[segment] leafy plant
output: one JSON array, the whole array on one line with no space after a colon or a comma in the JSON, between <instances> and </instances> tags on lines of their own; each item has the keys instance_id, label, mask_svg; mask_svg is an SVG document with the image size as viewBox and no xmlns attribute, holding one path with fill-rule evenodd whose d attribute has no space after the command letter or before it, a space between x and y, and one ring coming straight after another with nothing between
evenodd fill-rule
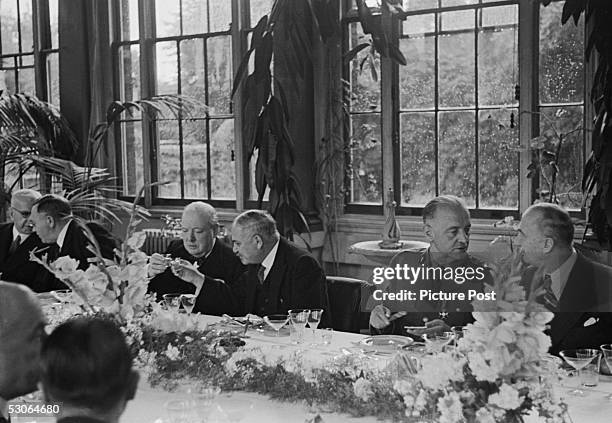
<instances>
[{"instance_id":1,"label":"leafy plant","mask_svg":"<svg viewBox=\"0 0 612 423\"><path fill-rule=\"evenodd\" d=\"M594 123L591 138L592 150L584 169L582 184L582 189L585 196L593 195L589 212L589 220L601 245L612 251L612 181L612 25L612 3L604 0L567 0L563 6L562 21L563 25L572 18L576 25L584 12L586 22L591 24L592 30L588 36L586 47L586 56L589 61L595 48L594 56L597 62L596 70L593 78L590 98L594 108ZM548 5L552 0L543 0L544 5Z\"/></svg>"}]
</instances>

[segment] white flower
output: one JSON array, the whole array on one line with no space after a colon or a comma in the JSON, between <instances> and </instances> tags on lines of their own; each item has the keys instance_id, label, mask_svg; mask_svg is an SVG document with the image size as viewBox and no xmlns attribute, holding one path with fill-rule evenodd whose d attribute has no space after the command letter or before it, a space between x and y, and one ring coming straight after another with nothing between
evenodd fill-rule
<instances>
[{"instance_id":1,"label":"white flower","mask_svg":"<svg viewBox=\"0 0 612 423\"><path fill-rule=\"evenodd\" d=\"M520 407L522 401L519 396L519 392L513 387L507 384L502 384L499 392L490 395L488 400L489 404L495 405L505 410L514 410Z\"/></svg>"},{"instance_id":2,"label":"white flower","mask_svg":"<svg viewBox=\"0 0 612 423\"><path fill-rule=\"evenodd\" d=\"M126 242L128 246L135 250L139 249L143 246L146 239L146 233L143 231L137 231L139 232L134 232Z\"/></svg>"},{"instance_id":3,"label":"white flower","mask_svg":"<svg viewBox=\"0 0 612 423\"><path fill-rule=\"evenodd\" d=\"M441 397L438 399L437 406L438 410L441 414L438 422L443 423L455 423L459 422L463 420L463 406L459 394L456 392L452 391Z\"/></svg>"},{"instance_id":4,"label":"white flower","mask_svg":"<svg viewBox=\"0 0 612 423\"><path fill-rule=\"evenodd\" d=\"M440 353L432 356L427 356L422 358L422 368L415 376L425 387L434 390L444 389L451 381L456 381L463 380L463 368L466 362L464 358L456 356L451 353Z\"/></svg>"},{"instance_id":5,"label":"white flower","mask_svg":"<svg viewBox=\"0 0 612 423\"><path fill-rule=\"evenodd\" d=\"M68 256L63 256L56 259L52 264L52 266L55 271L55 275L60 279L64 279L76 271L79 265L79 261L75 259Z\"/></svg>"},{"instance_id":6,"label":"white flower","mask_svg":"<svg viewBox=\"0 0 612 423\"><path fill-rule=\"evenodd\" d=\"M180 356L180 352L178 348L168 343L166 350L163 354L172 361L176 361L179 357Z\"/></svg>"},{"instance_id":7,"label":"white flower","mask_svg":"<svg viewBox=\"0 0 612 423\"><path fill-rule=\"evenodd\" d=\"M368 401L372 397L373 393L372 388L372 383L360 376L353 384L353 389L356 397L360 398L364 401Z\"/></svg>"}]
</instances>

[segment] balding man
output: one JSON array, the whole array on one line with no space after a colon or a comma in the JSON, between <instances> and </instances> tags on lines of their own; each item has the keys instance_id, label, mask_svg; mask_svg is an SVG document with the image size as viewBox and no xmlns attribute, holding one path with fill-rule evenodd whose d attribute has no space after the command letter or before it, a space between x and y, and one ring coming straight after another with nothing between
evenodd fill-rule
<instances>
[{"instance_id":1,"label":"balding man","mask_svg":"<svg viewBox=\"0 0 612 423\"><path fill-rule=\"evenodd\" d=\"M243 313L252 313L263 316L279 313L286 313L290 309L318 309L329 310L325 280L325 276L321 267L311 254L302 250L279 235L274 219L266 212L259 210L249 210L236 217L233 223L232 232L233 249L244 265L248 266L244 287ZM330 316L322 315L328 322Z\"/></svg>"},{"instance_id":2,"label":"balding man","mask_svg":"<svg viewBox=\"0 0 612 423\"><path fill-rule=\"evenodd\" d=\"M392 259L389 267L394 269L398 266L428 272L410 280L411 273L400 272L399 277L389 278L385 294L397 294L408 291L415 294L414 299L388 300L373 309L370 316L370 324L374 331L404 335L409 334L417 335L436 332L449 331L451 326L461 326L473 321L471 301L467 299L470 291L481 293L485 283L491 283L491 275L483 265L467 253L469 243L471 224L469 212L464 202L457 197L450 195L435 197L423 209L424 234L430 245L429 249L401 252ZM421 291L444 294L442 295L421 297ZM425 327L428 329L414 329L406 330L406 326ZM452 294L465 294L464 299Z\"/></svg>"},{"instance_id":3,"label":"balding man","mask_svg":"<svg viewBox=\"0 0 612 423\"><path fill-rule=\"evenodd\" d=\"M45 320L37 299L30 289L22 285L0 281L0 422L5 422L9 420L7 409L7 401L18 397L36 390L39 377L39 367L41 346L45 336L44 328Z\"/></svg>"},{"instance_id":4,"label":"balding man","mask_svg":"<svg viewBox=\"0 0 612 423\"><path fill-rule=\"evenodd\" d=\"M238 303L232 291L245 269L232 252L230 247L217 238L219 227L215 208L203 202L194 202L185 207L181 221L181 240L170 244L165 255L153 254L150 259L149 274L151 278L148 291L156 293L159 300L163 294L177 293L186 294L198 293L194 312L217 315L225 314L236 315L240 313Z\"/></svg>"},{"instance_id":5,"label":"balding man","mask_svg":"<svg viewBox=\"0 0 612 423\"><path fill-rule=\"evenodd\" d=\"M40 265L29 260L29 252L43 247L43 243L33 230L33 225L30 219L32 205L42 195L38 192L30 189L21 189L12 193L8 215L11 221L0 225L0 276L2 280L24 284L36 292L42 292L48 290L48 283L52 278L49 272Z\"/></svg>"},{"instance_id":6,"label":"balding man","mask_svg":"<svg viewBox=\"0 0 612 423\"><path fill-rule=\"evenodd\" d=\"M552 342L551 353L570 348L599 348L599 345L612 342L612 268L591 261L576 251L573 247L574 228L569 214L558 205L547 203L540 203L530 207L524 212L519 226L517 239L524 262L531 266L526 271L523 277L523 283L536 297L537 301L556 314L550 325L550 334ZM542 292L536 296L536 290Z\"/></svg>"}]
</instances>

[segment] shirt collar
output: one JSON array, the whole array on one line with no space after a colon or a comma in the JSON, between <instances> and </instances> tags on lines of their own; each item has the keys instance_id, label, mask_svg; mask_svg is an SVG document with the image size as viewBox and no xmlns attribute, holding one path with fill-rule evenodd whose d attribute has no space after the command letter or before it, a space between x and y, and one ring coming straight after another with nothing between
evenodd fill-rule
<instances>
[{"instance_id":1,"label":"shirt collar","mask_svg":"<svg viewBox=\"0 0 612 423\"><path fill-rule=\"evenodd\" d=\"M557 299L561 299L560 298L566 285L571 271L577 259L577 254L576 250L572 246L572 253L564 263L552 272L550 273L551 281L551 287Z\"/></svg>"},{"instance_id":2,"label":"shirt collar","mask_svg":"<svg viewBox=\"0 0 612 423\"><path fill-rule=\"evenodd\" d=\"M20 238L20 243L22 243L28 238L30 234L24 234L19 232L16 228L14 224L13 225L13 239L14 241L17 237L18 235Z\"/></svg>"},{"instance_id":3,"label":"shirt collar","mask_svg":"<svg viewBox=\"0 0 612 423\"><path fill-rule=\"evenodd\" d=\"M266 278L275 260L276 255L278 250L280 239L278 239L273 247L268 254L264 259L261 264L265 268L264 271L264 279Z\"/></svg>"},{"instance_id":4,"label":"shirt collar","mask_svg":"<svg viewBox=\"0 0 612 423\"><path fill-rule=\"evenodd\" d=\"M59 247L60 251L62 249L68 229L69 226L72 221L70 219L64 226L58 235L58 237L56 241L56 243Z\"/></svg>"}]
</instances>

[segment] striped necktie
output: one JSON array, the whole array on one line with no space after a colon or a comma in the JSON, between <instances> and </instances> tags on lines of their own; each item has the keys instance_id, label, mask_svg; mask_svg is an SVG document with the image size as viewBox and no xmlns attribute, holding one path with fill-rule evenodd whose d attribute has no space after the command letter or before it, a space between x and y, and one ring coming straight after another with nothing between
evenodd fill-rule
<instances>
[{"instance_id":1,"label":"striped necktie","mask_svg":"<svg viewBox=\"0 0 612 423\"><path fill-rule=\"evenodd\" d=\"M257 277L260 284L263 284L265 280L265 266L264 266L260 264L258 269L257 272Z\"/></svg>"},{"instance_id":2,"label":"striped necktie","mask_svg":"<svg viewBox=\"0 0 612 423\"><path fill-rule=\"evenodd\" d=\"M10 246L9 249L9 256L14 254L19 246L21 242L21 237L18 235L13 241Z\"/></svg>"},{"instance_id":3,"label":"striped necktie","mask_svg":"<svg viewBox=\"0 0 612 423\"><path fill-rule=\"evenodd\" d=\"M541 294L538 299L538 302L546 307L550 311L554 312L558 311L559 306L559 302L552 289L552 280L550 275L546 274L543 279L542 288L544 289L544 293Z\"/></svg>"}]
</instances>

